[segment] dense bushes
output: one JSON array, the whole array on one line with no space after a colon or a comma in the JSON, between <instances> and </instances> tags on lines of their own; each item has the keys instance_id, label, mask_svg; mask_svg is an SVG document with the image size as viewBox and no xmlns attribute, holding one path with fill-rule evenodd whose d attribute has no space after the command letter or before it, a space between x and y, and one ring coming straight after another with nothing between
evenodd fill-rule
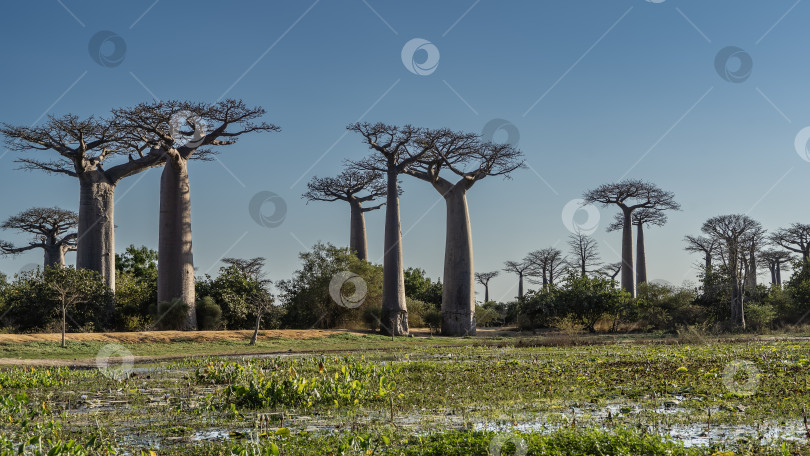
<instances>
[{"instance_id":1,"label":"dense bushes","mask_svg":"<svg viewBox=\"0 0 810 456\"><path fill-rule=\"evenodd\" d=\"M201 299L196 305L196 312L198 327L201 330L214 330L219 329L221 322L222 311L220 307L212 297L206 296Z\"/></svg>"}]
</instances>

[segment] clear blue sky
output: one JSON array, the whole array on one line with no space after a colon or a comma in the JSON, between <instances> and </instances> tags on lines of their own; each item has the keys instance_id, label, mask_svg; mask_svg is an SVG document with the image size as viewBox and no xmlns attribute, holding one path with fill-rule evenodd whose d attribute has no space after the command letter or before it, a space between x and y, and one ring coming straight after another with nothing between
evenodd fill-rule
<instances>
[{"instance_id":1,"label":"clear blue sky","mask_svg":"<svg viewBox=\"0 0 810 456\"><path fill-rule=\"evenodd\" d=\"M348 207L338 203L304 203L300 196L312 175L335 175L344 160L368 154L357 137L345 134L345 126L358 119L480 132L490 119L503 118L516 125L529 167L508 180L489 178L476 185L469 194L477 271L499 270L505 260L521 259L528 251L554 245L566 248L561 208L589 188L625 177L646 179L676 193L684 211L671 214L669 225L647 231L648 277L677 283L694 278L696 257L683 252L683 235L697 233L704 219L722 213L748 213L770 229L808 219L804 198L810 166L794 149L795 135L810 123L810 41L807 36L810 3L792 0L760 2L714 1L575 0L506 2L491 0L388 2L377 0L327 0L218 2L154 0L120 2L45 0L4 4L0 121L30 126L45 113L91 115L157 98L215 101L225 94L268 109L267 120L282 127L283 132L249 137L221 151L220 162L196 162L191 167L193 235L197 274L217 271L220 256L267 256L270 279L285 279L299 266L297 254L320 240L342 245L348 244ZM405 177L402 201L405 265L423 267L433 278L442 274L445 207L428 184ZM1 217L35 206L78 207L78 184L70 178L15 170L15 152L0 149ZM156 248L159 169L124 180L117 191L116 240L119 252L131 243ZM272 191L286 199L288 211L283 225L269 230L254 223L247 210L251 197L261 191ZM414 37L432 42L440 52L439 64L430 75L415 75L402 63L402 47ZM739 84L722 79L715 68L715 55L728 46L739 46L754 62L748 78ZM110 30L127 44L123 60L116 67L97 64L87 50L92 36ZM616 261L620 235L603 231L615 210L602 208L597 238L604 261ZM371 212L367 218L371 259L382 256L383 212ZM504 300L516 294L515 277L504 273L492 281L491 296ZM0 260L0 270L10 274L41 259L39 252ZM23 243L26 238L5 231L0 238ZM102 57L116 51L110 40L100 48ZM741 61L732 58L726 68L735 73Z\"/></svg>"}]
</instances>

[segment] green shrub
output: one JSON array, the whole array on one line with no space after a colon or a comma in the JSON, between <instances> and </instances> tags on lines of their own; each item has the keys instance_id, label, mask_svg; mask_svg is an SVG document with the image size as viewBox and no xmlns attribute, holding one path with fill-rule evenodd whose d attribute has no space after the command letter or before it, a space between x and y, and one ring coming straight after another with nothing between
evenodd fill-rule
<instances>
[{"instance_id":1,"label":"green shrub","mask_svg":"<svg viewBox=\"0 0 810 456\"><path fill-rule=\"evenodd\" d=\"M187 320L189 312L189 305L184 302L181 298L175 298L170 301L159 302L156 307L156 312L153 317L159 329L164 330L182 330Z\"/></svg>"},{"instance_id":2,"label":"green shrub","mask_svg":"<svg viewBox=\"0 0 810 456\"><path fill-rule=\"evenodd\" d=\"M747 328L757 331L769 329L776 318L776 312L774 308L767 304L751 302L745 304L744 315Z\"/></svg>"},{"instance_id":3,"label":"green shrub","mask_svg":"<svg viewBox=\"0 0 810 456\"><path fill-rule=\"evenodd\" d=\"M442 315L440 309L432 308L427 311L423 317L424 322L426 326L432 329L437 329L441 328L442 322Z\"/></svg>"},{"instance_id":4,"label":"green shrub","mask_svg":"<svg viewBox=\"0 0 810 456\"><path fill-rule=\"evenodd\" d=\"M222 309L211 296L205 296L196 305L196 310L198 329L203 330L214 330L219 329L221 323Z\"/></svg>"},{"instance_id":5,"label":"green shrub","mask_svg":"<svg viewBox=\"0 0 810 456\"><path fill-rule=\"evenodd\" d=\"M494 302L489 302L484 304L484 306L476 305L475 312L476 323L478 327L499 326L502 322L502 317L498 311L493 307Z\"/></svg>"}]
</instances>

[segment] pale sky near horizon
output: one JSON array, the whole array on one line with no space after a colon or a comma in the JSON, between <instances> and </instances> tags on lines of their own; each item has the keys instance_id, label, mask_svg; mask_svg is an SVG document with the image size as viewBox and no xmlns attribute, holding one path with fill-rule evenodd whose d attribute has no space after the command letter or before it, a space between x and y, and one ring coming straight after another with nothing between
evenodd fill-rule
<instances>
[{"instance_id":1,"label":"pale sky near horizon","mask_svg":"<svg viewBox=\"0 0 810 456\"><path fill-rule=\"evenodd\" d=\"M493 271L531 251L554 245L564 250L567 234L562 208L592 187L626 178L647 179L675 193L684 210L671 214L668 225L647 230L648 277L678 284L695 278L697 257L683 251L685 234L697 234L704 220L717 214L746 213L771 230L795 222L810 223L801 198L810 170L804 127L810 126L809 42L805 25L810 17L810 3L793 0L762 2L659 0L500 2L489 0L390 2L375 0L326 0L225 2L152 0L121 2L46 0L4 4L0 122L32 126L49 114L105 115L113 108L162 98L212 102L227 96L267 108L266 120L282 127L282 132L245 137L236 145L221 149L220 161L191 164L193 242L198 275L216 272L221 256L267 257L269 279L287 279L299 266L298 253L319 241L348 245L349 205L337 203L309 203L300 198L310 177L335 175L345 160L361 158L369 152L345 126L358 120L482 132L486 125L506 125L494 134L494 141L517 141L529 165L509 179L488 178L475 185L469 193L476 271ZM423 267L432 278L442 275L445 212L439 194L423 181L403 176L402 216L405 266ZM18 154L0 146L0 219L37 205L78 208L78 184L72 178L15 170ZM117 191L116 242L119 253L129 244L157 247L159 169L123 180ZM249 202L257 193L270 191L282 197L288 209L281 225L271 228L260 226L249 215ZM616 210L599 207L596 237L604 262L618 261L620 234L604 232ZM367 213L370 258L379 263L383 250L383 212ZM516 277L503 272L491 282L490 296L504 301L516 295ZM40 252L0 259L0 270L10 275L41 260ZM0 231L0 239L25 243L26 236ZM585 211L578 211L575 223L587 224Z\"/></svg>"}]
</instances>

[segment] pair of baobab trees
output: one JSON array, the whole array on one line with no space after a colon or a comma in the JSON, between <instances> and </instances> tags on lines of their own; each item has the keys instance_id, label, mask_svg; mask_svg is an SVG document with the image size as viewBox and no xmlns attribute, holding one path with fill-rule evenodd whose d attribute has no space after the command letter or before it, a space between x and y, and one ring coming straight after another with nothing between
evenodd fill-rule
<instances>
[{"instance_id":1,"label":"pair of baobab trees","mask_svg":"<svg viewBox=\"0 0 810 456\"><path fill-rule=\"evenodd\" d=\"M17 159L23 168L74 177L79 183L78 229L76 237L77 268L97 271L111 290L115 290L114 192L121 180L161 165L158 265L158 301L168 301L179 298L190 308L185 329L196 329L188 160L210 160L217 147L234 144L239 136L250 133L279 131L279 127L258 120L266 112L260 107L248 107L240 100L227 100L212 104L181 101L158 101L115 110L107 117L50 116L44 125L27 127L4 124L0 129L10 150L39 155ZM351 164L361 170L385 176L386 214L382 326L392 335L408 335L399 209L399 175L407 174L431 183L447 202L447 247L445 257L444 320L443 333L451 335L475 333L472 250L466 194L473 184L486 176L507 175L522 165L522 153L510 145L485 142L478 135L447 130L363 123L356 123L347 128L361 136L373 155ZM447 179L447 173L457 176L456 182Z\"/></svg>"}]
</instances>

